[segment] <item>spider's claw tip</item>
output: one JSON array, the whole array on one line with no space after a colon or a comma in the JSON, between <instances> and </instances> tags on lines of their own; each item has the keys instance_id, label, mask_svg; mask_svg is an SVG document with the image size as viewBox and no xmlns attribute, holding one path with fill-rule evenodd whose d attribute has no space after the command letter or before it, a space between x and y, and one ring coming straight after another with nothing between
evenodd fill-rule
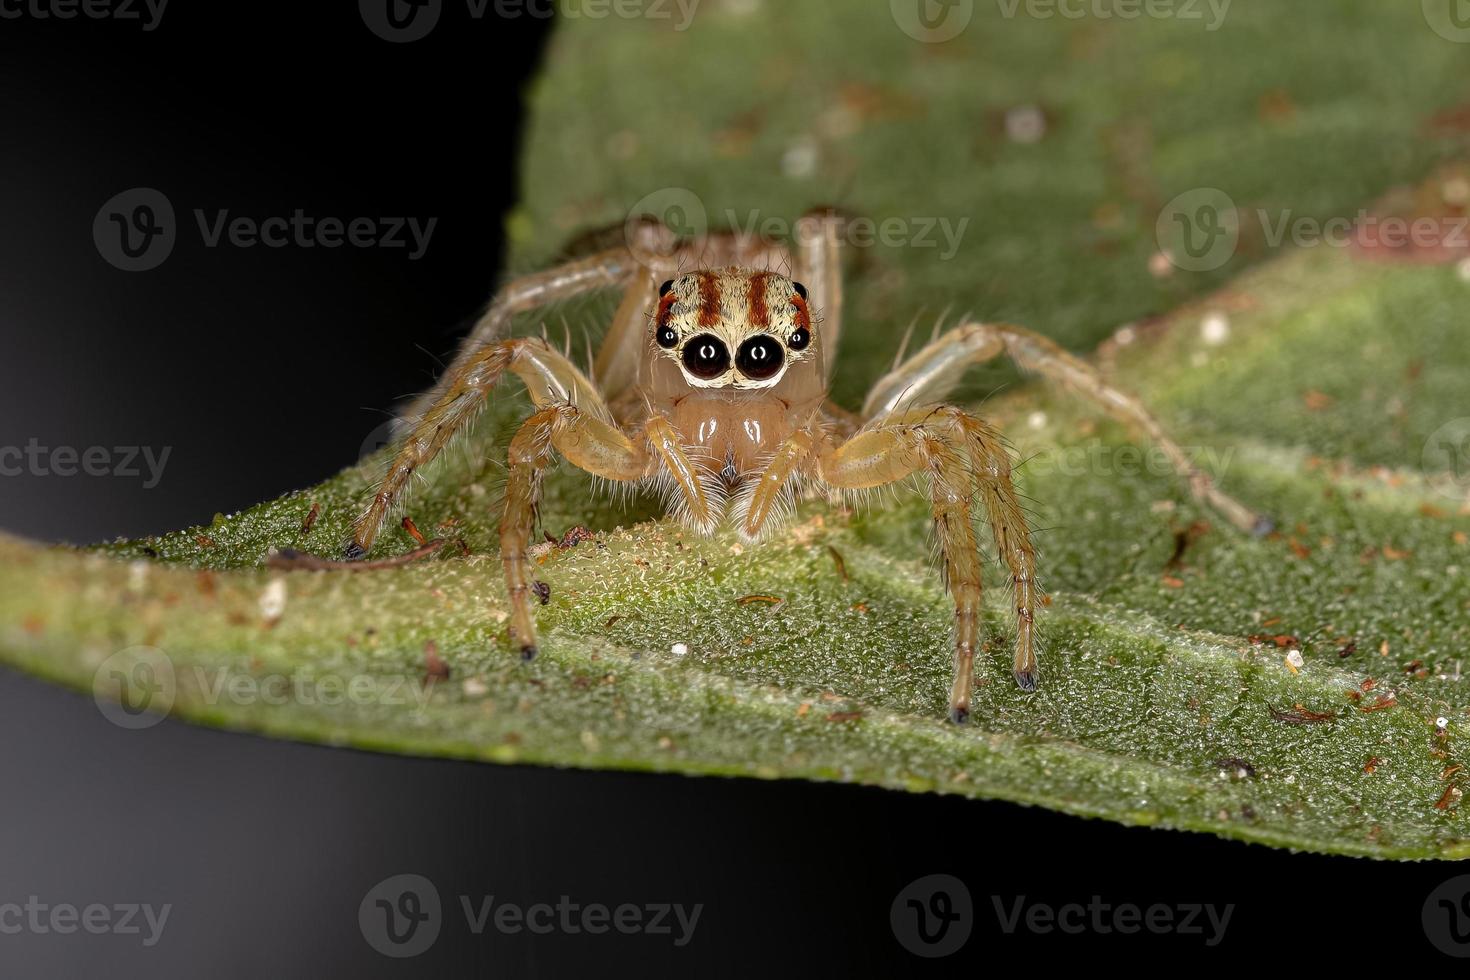
<instances>
[{"instance_id":1,"label":"spider's claw tip","mask_svg":"<svg viewBox=\"0 0 1470 980\"><path fill-rule=\"evenodd\" d=\"M967 706L951 706L949 710L948 718L951 723L958 725L962 725L968 722L970 713Z\"/></svg>"},{"instance_id":2,"label":"spider's claw tip","mask_svg":"<svg viewBox=\"0 0 1470 980\"><path fill-rule=\"evenodd\" d=\"M1251 531L1252 535L1257 538L1263 538L1275 531L1277 526L1275 521L1271 518L1264 515L1259 515Z\"/></svg>"},{"instance_id":3,"label":"spider's claw tip","mask_svg":"<svg viewBox=\"0 0 1470 980\"><path fill-rule=\"evenodd\" d=\"M1014 671L1014 676L1018 685L1022 690L1029 691L1035 691L1037 687L1037 677L1035 669L1030 669Z\"/></svg>"},{"instance_id":4,"label":"spider's claw tip","mask_svg":"<svg viewBox=\"0 0 1470 980\"><path fill-rule=\"evenodd\" d=\"M343 544L342 553L342 559L348 561L355 561L363 558L368 551L355 540L350 540Z\"/></svg>"},{"instance_id":5,"label":"spider's claw tip","mask_svg":"<svg viewBox=\"0 0 1470 980\"><path fill-rule=\"evenodd\" d=\"M520 652L522 662L532 661L539 653L537 645L528 644L522 646Z\"/></svg>"}]
</instances>

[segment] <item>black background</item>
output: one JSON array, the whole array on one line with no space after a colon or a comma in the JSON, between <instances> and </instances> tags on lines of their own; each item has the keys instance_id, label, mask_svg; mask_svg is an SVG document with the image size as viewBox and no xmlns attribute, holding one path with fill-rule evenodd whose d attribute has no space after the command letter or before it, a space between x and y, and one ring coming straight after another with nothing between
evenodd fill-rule
<instances>
[{"instance_id":1,"label":"black background","mask_svg":"<svg viewBox=\"0 0 1470 980\"><path fill-rule=\"evenodd\" d=\"M0 975L315 976L332 967L347 975L563 975L572 970L720 975L822 968L851 973L998 969L1022 956L1034 965L1084 952L1113 952L1118 964L1233 962L1260 970L1317 972L1384 961L1454 968L1426 943L1419 916L1429 890L1460 870L1448 864L1394 865L1279 852L1200 836L1120 827L1007 805L843 787L511 768L383 757L213 732L169 721L137 734L116 729L83 697L0 671L0 901L172 903L162 942L148 950L130 936L0 935ZM175 2L152 33L135 22L0 20L0 324L0 445L173 446L166 478L153 490L125 478L6 477L0 484L0 527L40 538L81 542L185 526L319 480L350 462L396 400L424 386L496 283L502 215L513 200L521 95L551 26L538 18L489 21L392 46L366 31L353 4L236 5ZM385 249L207 248L186 232L165 265L148 273L120 273L97 255L91 219L110 196L137 185L162 189L182 215L197 207L247 215L438 216L438 227L422 261ZM471 936L457 907L459 894L516 902L703 903L692 943L675 949L667 936ZM990 896L1039 902L1234 903L1224 943L1207 951L1201 936L1000 934ZM908 881L935 872L962 878L974 898L977 920L969 945L949 960L919 961L894 941L888 906ZM387 960L358 931L357 904L377 881L407 871L431 878L447 906L440 940L416 960Z\"/></svg>"}]
</instances>

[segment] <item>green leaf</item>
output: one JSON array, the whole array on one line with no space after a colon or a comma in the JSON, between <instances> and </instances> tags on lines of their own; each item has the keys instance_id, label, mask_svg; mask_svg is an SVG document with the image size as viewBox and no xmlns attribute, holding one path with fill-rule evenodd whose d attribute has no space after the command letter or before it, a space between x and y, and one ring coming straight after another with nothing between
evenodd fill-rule
<instances>
[{"instance_id":1,"label":"green leaf","mask_svg":"<svg viewBox=\"0 0 1470 980\"><path fill-rule=\"evenodd\" d=\"M533 98L524 205L509 221L519 268L541 265L574 230L613 221L658 188L691 188L713 221L729 207L787 220L844 186L849 210L878 219L978 216L952 259L918 246L862 250L837 396L850 405L891 359L910 317L947 306L1031 324L1082 350L1113 334L1100 357L1119 383L1140 393L1237 496L1279 517L1281 533L1256 541L1215 522L1123 431L1040 384L1013 384L983 406L1011 435L1043 548L1042 689L1026 695L1009 678L1005 592L995 575L972 724L944 723L950 610L930 559L924 502L912 497L856 513L806 503L788 532L759 547L691 536L637 500L628 509L588 497L589 480L563 468L549 482L542 523L555 535L582 523L600 532L577 546L540 548L542 656L526 665L504 646L505 601L493 534L504 439L526 402L506 389L463 450L432 466L408 510L419 527L454 544L411 566L360 572L277 571L261 566L273 548L334 555L383 460L381 454L320 485L186 531L81 552L0 539L0 661L96 694L114 718L118 696L201 723L386 751L508 762L845 781L1011 800L1128 823L1187 829L1305 850L1399 858L1470 857L1470 817L1460 803L1470 704L1460 666L1470 632L1470 507L1452 466L1466 463L1462 320L1469 285L1452 268L1367 262L1350 250L1320 247L1273 258L1247 235L1234 262L1212 275L1149 273L1157 207L1190 186L1221 186L1242 206L1347 214L1390 184L1422 175L1449 145L1418 138L1421 113L1448 89L1457 50L1410 16L1382 5L1233 9L1228 27L1202 40L1177 23L1037 24L985 14L947 45L921 45L897 30L882 3L835 25L813 5L711 6L690 31L616 20L561 29ZM994 116L1022 102L1042 105L1049 129L1039 144L1010 143ZM604 296L555 311L547 323L596 326L615 302ZM1276 69L1270 118L1261 119L1263 83L1235 61ZM1280 44L1309 27L1321 41L1283 60ZM374 558L410 551L408 534L386 531ZM1373 36L1372 48L1345 46L1347 31ZM1117 324L1180 308L1114 336ZM1390 77L1399 88L1384 97L1367 80ZM982 370L979 391L1014 375Z\"/></svg>"}]
</instances>

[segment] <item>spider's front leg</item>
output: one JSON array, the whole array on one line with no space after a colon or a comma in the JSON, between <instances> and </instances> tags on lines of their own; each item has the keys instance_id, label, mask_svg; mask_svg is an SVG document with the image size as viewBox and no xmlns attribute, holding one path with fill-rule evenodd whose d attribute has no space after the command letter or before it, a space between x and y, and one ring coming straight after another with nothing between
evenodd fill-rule
<instances>
[{"instance_id":1,"label":"spider's front leg","mask_svg":"<svg viewBox=\"0 0 1470 980\"><path fill-rule=\"evenodd\" d=\"M500 526L501 555L511 606L510 638L525 660L537 655L537 636L532 614L530 566L527 550L535 523L542 477L557 452L579 469L611 481L630 483L644 481L661 470L672 484L682 516L692 526L707 533L713 524L705 489L693 464L679 443L674 428L665 417L654 415L632 439L610 421L563 402L543 406L523 424L509 446L506 503Z\"/></svg>"},{"instance_id":2,"label":"spider's front leg","mask_svg":"<svg viewBox=\"0 0 1470 980\"><path fill-rule=\"evenodd\" d=\"M431 460L470 418L507 371L523 381L538 410L521 426L509 447L505 510L500 525L501 554L511 603L511 639L527 659L535 655L537 643L532 613L530 568L527 549L534 526L542 474L557 453L585 472L616 482L642 482L655 472L665 472L678 498L681 512L697 529L713 524L706 490L669 421L661 416L651 417L633 439L617 427L601 395L577 367L539 338L499 341L483 347L433 405L400 448L366 511L357 521L346 553L357 558L368 551L381 524L400 496L415 469Z\"/></svg>"},{"instance_id":3,"label":"spider's front leg","mask_svg":"<svg viewBox=\"0 0 1470 980\"><path fill-rule=\"evenodd\" d=\"M1024 328L1007 324L967 322L941 335L877 382L863 407L863 418L873 419L917 405L934 403L952 392L968 368L1006 353L1024 370L1033 371L1087 399L1117 419L1146 433L1163 451L1196 500L1220 513L1235 527L1258 536L1270 532L1275 523L1220 490L1211 476L1200 469L1139 399L1109 384L1093 366L1069 353L1047 338Z\"/></svg>"},{"instance_id":4,"label":"spider's front leg","mask_svg":"<svg viewBox=\"0 0 1470 980\"><path fill-rule=\"evenodd\" d=\"M516 278L500 288L460 346L450 364L433 387L416 398L403 414L410 419L425 415L448 389L452 388L487 347L503 338L515 315L576 297L601 288L627 286L641 269L637 260L626 247L618 245L547 270ZM661 240L669 234L663 229L644 227L637 231L641 239ZM641 247L654 247L642 240Z\"/></svg>"},{"instance_id":5,"label":"spider's front leg","mask_svg":"<svg viewBox=\"0 0 1470 980\"><path fill-rule=\"evenodd\" d=\"M1036 558L1025 518L1011 480L1009 457L996 431L985 422L952 406L900 413L883 419L838 447L818 450L815 473L825 484L843 491L865 490L895 483L920 473L928 478L935 531L941 548L945 583L955 604L954 673L949 706L950 719L958 724L968 719L973 682L973 662L982 634L982 562L974 528L973 500L980 496L1000 556L1011 573L1017 630L1013 664L1015 680L1025 690L1035 689L1037 673L1034 639L1034 615L1042 596L1035 580Z\"/></svg>"},{"instance_id":6,"label":"spider's front leg","mask_svg":"<svg viewBox=\"0 0 1470 980\"><path fill-rule=\"evenodd\" d=\"M611 423L611 414L590 380L572 363L539 338L524 338L495 342L482 347L455 372L400 445L364 512L354 522L352 536L343 549L347 559L362 558L371 548L383 523L399 502L413 474L436 457L474 418L507 371L520 378L537 407L559 404L578 406L584 414Z\"/></svg>"},{"instance_id":7,"label":"spider's front leg","mask_svg":"<svg viewBox=\"0 0 1470 980\"><path fill-rule=\"evenodd\" d=\"M610 422L585 413L566 402L543 406L523 424L509 445L506 500L500 526L501 555L511 607L510 638L525 660L537 654L537 637L532 610L532 585L527 548L534 528L542 476L546 467L554 460L554 450L582 470L610 480L628 483L642 479L648 467L650 455Z\"/></svg>"}]
</instances>

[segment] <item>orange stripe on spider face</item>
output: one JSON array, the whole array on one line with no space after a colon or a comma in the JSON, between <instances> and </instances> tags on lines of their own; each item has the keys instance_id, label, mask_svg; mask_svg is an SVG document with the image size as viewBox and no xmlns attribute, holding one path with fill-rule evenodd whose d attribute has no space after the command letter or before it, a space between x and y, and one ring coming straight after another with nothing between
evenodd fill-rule
<instances>
[{"instance_id":1,"label":"orange stripe on spider face","mask_svg":"<svg viewBox=\"0 0 1470 980\"><path fill-rule=\"evenodd\" d=\"M750 317L752 325L759 328L765 328L769 326L770 320L766 294L769 272L757 272L749 278L750 310Z\"/></svg>"},{"instance_id":2,"label":"orange stripe on spider face","mask_svg":"<svg viewBox=\"0 0 1470 980\"><path fill-rule=\"evenodd\" d=\"M671 310L673 305L678 301L678 297L672 291L661 298L656 315L656 326L661 327L666 326L671 316Z\"/></svg>"},{"instance_id":3,"label":"orange stripe on spider face","mask_svg":"<svg viewBox=\"0 0 1470 980\"><path fill-rule=\"evenodd\" d=\"M711 327L717 324L720 319L721 297L718 282L714 274L709 272L701 273L700 282L700 308L698 320L699 325L703 327Z\"/></svg>"},{"instance_id":4,"label":"orange stripe on spider face","mask_svg":"<svg viewBox=\"0 0 1470 980\"><path fill-rule=\"evenodd\" d=\"M803 328L810 330L811 323L808 305L805 299L799 295L793 295L791 299L791 304L796 310L796 314L794 318L795 325L799 328Z\"/></svg>"}]
</instances>

